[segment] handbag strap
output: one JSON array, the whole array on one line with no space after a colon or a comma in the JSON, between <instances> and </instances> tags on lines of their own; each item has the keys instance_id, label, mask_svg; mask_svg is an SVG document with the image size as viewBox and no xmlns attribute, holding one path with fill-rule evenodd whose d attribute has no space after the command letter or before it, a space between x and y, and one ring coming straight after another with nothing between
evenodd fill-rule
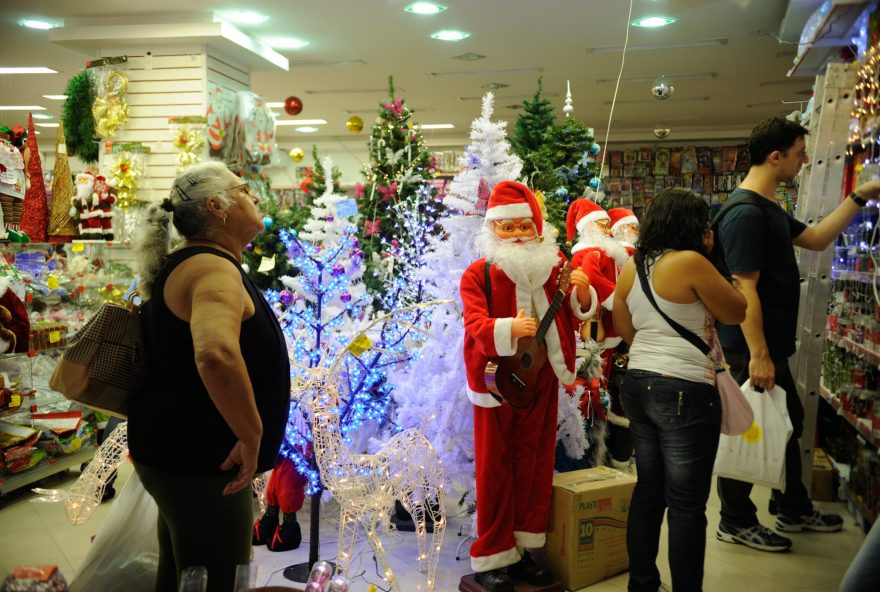
<instances>
[{"instance_id":1,"label":"handbag strap","mask_svg":"<svg viewBox=\"0 0 880 592\"><path fill-rule=\"evenodd\" d=\"M660 309L655 299L644 267L637 264L636 266L638 275L642 290L649 301L662 318L683 338L700 350L704 355L709 356L712 351L708 344L694 333L671 318Z\"/></svg>"}]
</instances>

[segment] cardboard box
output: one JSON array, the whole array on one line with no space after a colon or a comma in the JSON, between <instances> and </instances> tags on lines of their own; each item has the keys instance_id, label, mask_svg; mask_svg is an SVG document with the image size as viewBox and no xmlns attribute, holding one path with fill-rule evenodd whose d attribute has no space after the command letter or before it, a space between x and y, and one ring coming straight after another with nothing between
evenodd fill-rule
<instances>
[{"instance_id":1,"label":"cardboard box","mask_svg":"<svg viewBox=\"0 0 880 592\"><path fill-rule=\"evenodd\" d=\"M578 590L628 569L628 556L626 548L626 530L631 498L636 482L636 477L605 467L598 467L555 475L549 530L546 543L546 556L554 574L568 590Z\"/></svg>"},{"instance_id":2,"label":"cardboard box","mask_svg":"<svg viewBox=\"0 0 880 592\"><path fill-rule=\"evenodd\" d=\"M812 470L811 499L819 501L834 501L835 498L834 473L833 467L825 452L821 449L814 449Z\"/></svg>"}]
</instances>

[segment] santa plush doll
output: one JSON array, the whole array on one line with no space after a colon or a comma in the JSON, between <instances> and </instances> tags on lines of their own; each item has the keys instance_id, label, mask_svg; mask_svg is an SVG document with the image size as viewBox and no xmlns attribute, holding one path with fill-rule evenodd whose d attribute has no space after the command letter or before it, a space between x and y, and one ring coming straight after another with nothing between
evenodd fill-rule
<instances>
[{"instance_id":1,"label":"santa plush doll","mask_svg":"<svg viewBox=\"0 0 880 592\"><path fill-rule=\"evenodd\" d=\"M632 210L622 207L609 209L608 211L611 227L612 238L618 241L626 250L628 255L632 256L635 250L635 245L639 236L639 222Z\"/></svg>"},{"instance_id":2,"label":"santa plush doll","mask_svg":"<svg viewBox=\"0 0 880 592\"><path fill-rule=\"evenodd\" d=\"M537 397L529 408L514 408L488 390L485 379L486 363L516 354L519 338L533 335L558 291L558 276L566 259L555 244L551 228L543 224L540 209L532 192L523 184L505 180L494 187L488 199L485 223L475 242L482 256L466 269L460 283L465 325L464 352L469 398L474 405L474 424L478 537L469 550L477 583L490 592L513 592L515 579L534 585L546 585L553 579L548 569L536 563L527 550L544 546L548 526L556 439L558 385L575 382L575 331L580 319L589 318L595 311L596 295L586 274L576 268L571 274L571 285L546 334L547 361L540 372Z\"/></svg>"},{"instance_id":3,"label":"santa plush doll","mask_svg":"<svg viewBox=\"0 0 880 592\"><path fill-rule=\"evenodd\" d=\"M270 551L282 552L298 548L302 539L301 530L296 514L304 505L306 478L298 473L294 464L291 460L281 456L269 478L266 491L267 508L263 515L255 521L252 536L252 544L256 546L265 544Z\"/></svg>"}]
</instances>

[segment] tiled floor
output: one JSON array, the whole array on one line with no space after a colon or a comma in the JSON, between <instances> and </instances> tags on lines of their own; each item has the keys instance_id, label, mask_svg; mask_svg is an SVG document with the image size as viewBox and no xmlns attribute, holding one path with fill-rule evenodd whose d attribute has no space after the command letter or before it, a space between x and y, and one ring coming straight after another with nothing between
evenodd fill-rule
<instances>
[{"instance_id":1,"label":"tiled floor","mask_svg":"<svg viewBox=\"0 0 880 592\"><path fill-rule=\"evenodd\" d=\"M843 532L830 534L813 533L789 535L794 541L793 552L779 554L763 553L718 541L713 537L718 521L718 499L713 491L709 501L709 532L706 553L704 589L710 591L789 592L831 592L836 590L841 577L865 537L848 516ZM103 503L88 524L78 527L69 526L62 504L33 503L33 495L15 494L0 505L0 577L17 565L30 564L57 564L68 580L72 580L90 545L90 539L114 502ZM404 592L424 590L424 576L417 571L417 545L413 533L399 533L383 537L391 564ZM459 525L469 521L465 515L450 516L438 569L436 590L457 591L459 578L470 571L466 543L463 548L461 560L455 560L456 548L462 539L457 536ZM296 585L285 581L280 571L287 566L307 561L308 555L308 539L298 550L282 553L271 553L264 547L255 549L253 565L256 569L258 584ZM351 592L366 592L371 584L382 584L371 552L365 551L362 540L351 571L354 584ZM336 554L336 504L331 501L322 508L320 557L332 560ZM626 589L627 575L622 574L584 589L592 592L619 592ZM753 498L761 510L760 516L763 523L772 527L773 521L766 511L769 490L757 487ZM670 582L665 540L660 545L659 565L664 582ZM66 477L60 477L44 487L64 488L79 471L73 471ZM846 513L843 504L820 504L825 510ZM307 538L308 504L299 517ZM125 467L116 486L119 490L130 473L130 467ZM118 590L132 592L121 582Z\"/></svg>"}]
</instances>

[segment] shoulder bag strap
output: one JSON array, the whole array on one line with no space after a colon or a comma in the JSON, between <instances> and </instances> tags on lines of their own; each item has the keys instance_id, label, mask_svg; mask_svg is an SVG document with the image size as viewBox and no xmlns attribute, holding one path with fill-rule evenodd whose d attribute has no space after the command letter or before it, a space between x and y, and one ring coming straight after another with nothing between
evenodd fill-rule
<instances>
[{"instance_id":1,"label":"shoulder bag strap","mask_svg":"<svg viewBox=\"0 0 880 592\"><path fill-rule=\"evenodd\" d=\"M655 309L679 335L700 350L704 355L709 356L711 352L709 345L695 334L671 318L659 308L654 297L643 265L636 265L638 275L642 290L647 298Z\"/></svg>"}]
</instances>

